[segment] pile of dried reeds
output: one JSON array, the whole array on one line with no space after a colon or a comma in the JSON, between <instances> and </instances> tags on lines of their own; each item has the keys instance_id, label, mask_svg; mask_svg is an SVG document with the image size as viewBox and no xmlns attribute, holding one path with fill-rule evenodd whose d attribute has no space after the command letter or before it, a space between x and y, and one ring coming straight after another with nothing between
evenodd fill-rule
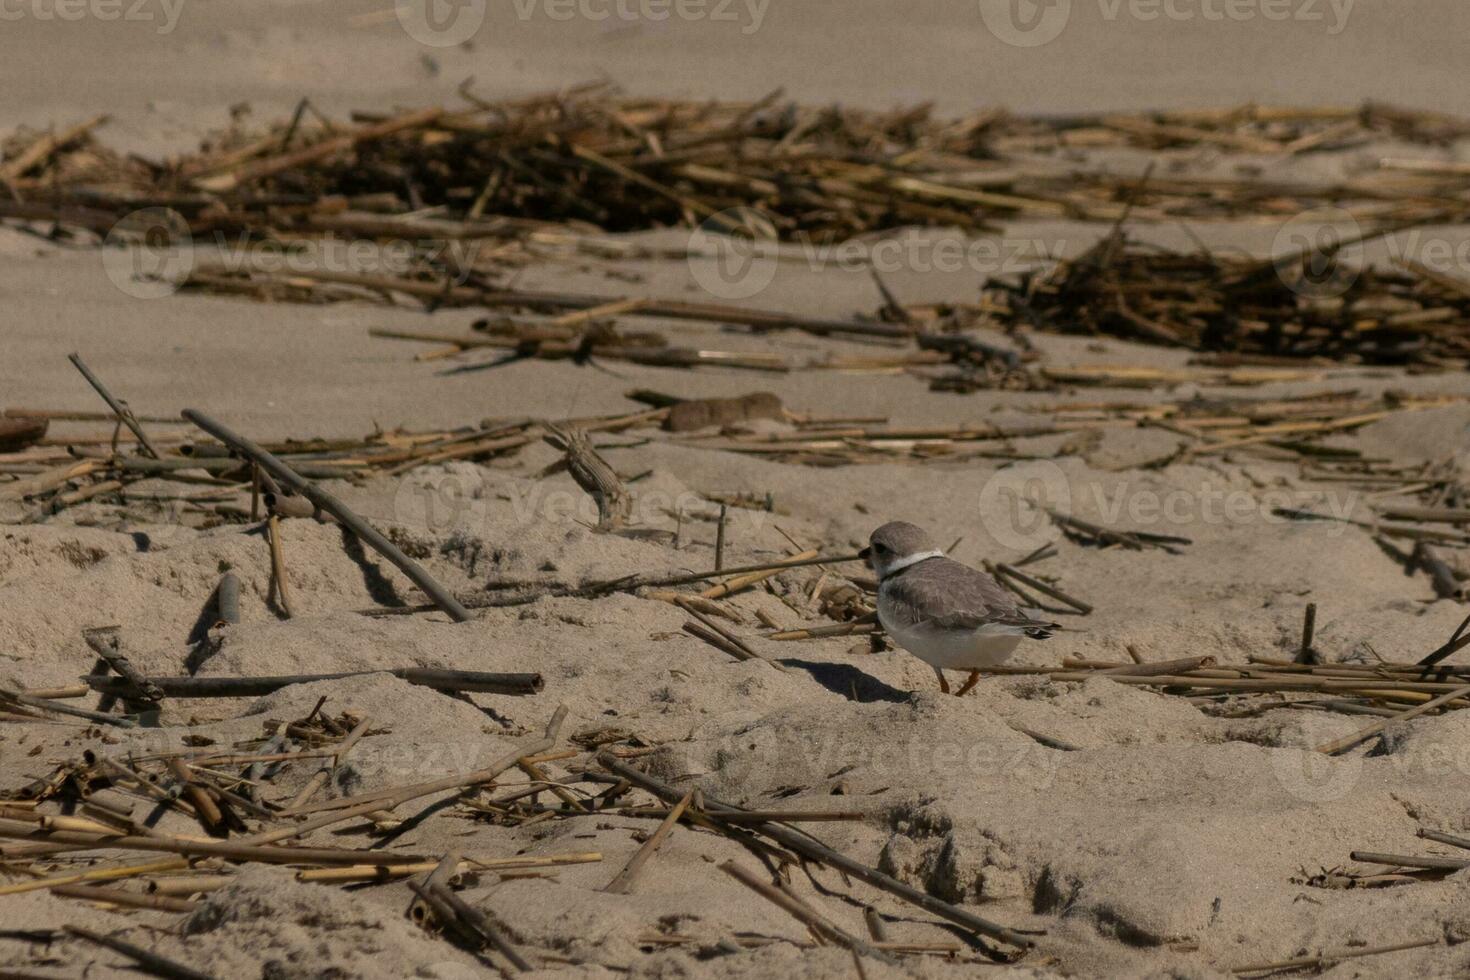
<instances>
[{"instance_id":1,"label":"pile of dried reeds","mask_svg":"<svg viewBox=\"0 0 1470 980\"><path fill-rule=\"evenodd\" d=\"M731 219L721 216L730 208L754 209L762 217L748 227L784 240L803 235L837 241L867 232L917 223L983 230L992 218L1028 215L1112 221L1125 210L1118 197L1127 180L1108 173L1087 173L1043 155L1088 148L1129 146L1153 151L1189 146L1283 156L1353 146L1378 137L1441 145L1470 130L1465 120L1378 106L1342 109L1245 106L1207 111L1027 117L986 109L959 119L935 119L928 104L882 112L792 104L779 90L752 102L698 102L626 98L600 83L528 98L486 101L465 89L462 108L357 112L350 121L327 119L304 100L293 117L256 128L246 112L195 152L163 161L110 151L93 135L105 116L57 132L13 134L0 173L17 194L0 206L0 216L56 221L105 233L122 214L150 205L178 210L195 234L216 230L264 236L331 233L404 238L419 227L436 237L513 238L555 221L614 232ZM1136 220L1256 213L1286 214L1324 202L1374 201L1381 215L1384 197L1463 212L1465 206L1444 188L1459 175L1399 160L1388 177L1320 187L1266 186L1250 181L1158 181L1133 203Z\"/></svg>"},{"instance_id":2,"label":"pile of dried reeds","mask_svg":"<svg viewBox=\"0 0 1470 980\"><path fill-rule=\"evenodd\" d=\"M1284 363L1275 359L1317 358L1379 364L1461 366L1470 355L1470 284L1409 262L1402 272L1354 266L1341 259L1342 247L1306 248L1299 256L1262 260L1205 252L1181 253L1133 244L1119 231L1077 258L1024 277L1019 285L998 284L994 290L1003 324L1063 332L1110 336L1207 352L1228 352L1242 365Z\"/></svg>"}]
</instances>

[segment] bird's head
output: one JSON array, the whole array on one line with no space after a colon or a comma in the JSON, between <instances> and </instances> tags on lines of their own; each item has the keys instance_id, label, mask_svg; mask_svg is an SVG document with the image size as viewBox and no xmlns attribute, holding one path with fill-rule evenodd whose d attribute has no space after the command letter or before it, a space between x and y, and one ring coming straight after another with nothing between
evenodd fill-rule
<instances>
[{"instance_id":1,"label":"bird's head","mask_svg":"<svg viewBox=\"0 0 1470 980\"><path fill-rule=\"evenodd\" d=\"M870 534L869 545L858 554L874 569L880 580L917 562L934 557L942 557L943 552L938 549L925 531L913 524L901 521L892 521L881 526Z\"/></svg>"}]
</instances>

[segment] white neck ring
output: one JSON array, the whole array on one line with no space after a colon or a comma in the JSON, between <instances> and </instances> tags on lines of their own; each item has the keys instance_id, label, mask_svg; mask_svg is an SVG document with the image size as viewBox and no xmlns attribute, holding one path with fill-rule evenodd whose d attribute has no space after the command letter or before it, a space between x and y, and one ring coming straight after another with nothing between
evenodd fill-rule
<instances>
[{"instance_id":1,"label":"white neck ring","mask_svg":"<svg viewBox=\"0 0 1470 980\"><path fill-rule=\"evenodd\" d=\"M939 557L944 557L944 553L938 549L910 554L888 565L884 573L886 577L927 559Z\"/></svg>"}]
</instances>

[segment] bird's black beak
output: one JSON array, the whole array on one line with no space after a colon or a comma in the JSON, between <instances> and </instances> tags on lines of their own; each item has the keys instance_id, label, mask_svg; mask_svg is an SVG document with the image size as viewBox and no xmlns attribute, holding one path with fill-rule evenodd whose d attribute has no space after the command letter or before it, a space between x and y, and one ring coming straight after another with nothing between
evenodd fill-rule
<instances>
[{"instance_id":1,"label":"bird's black beak","mask_svg":"<svg viewBox=\"0 0 1470 980\"><path fill-rule=\"evenodd\" d=\"M859 558L863 560L865 564L871 567L871 547L865 547L857 553Z\"/></svg>"}]
</instances>

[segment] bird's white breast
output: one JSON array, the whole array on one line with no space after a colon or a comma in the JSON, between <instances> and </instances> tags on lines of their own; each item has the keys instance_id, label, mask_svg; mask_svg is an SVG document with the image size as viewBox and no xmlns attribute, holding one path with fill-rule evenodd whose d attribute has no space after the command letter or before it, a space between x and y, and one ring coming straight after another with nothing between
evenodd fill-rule
<instances>
[{"instance_id":1,"label":"bird's white breast","mask_svg":"<svg viewBox=\"0 0 1470 980\"><path fill-rule=\"evenodd\" d=\"M1016 628L1005 626L984 626L971 630L946 630L925 623L903 626L895 623L895 617L885 615L886 600L880 592L878 604L878 616L888 634L896 644L933 666L943 669L975 669L996 666L1005 662L1018 646L1023 636Z\"/></svg>"}]
</instances>

